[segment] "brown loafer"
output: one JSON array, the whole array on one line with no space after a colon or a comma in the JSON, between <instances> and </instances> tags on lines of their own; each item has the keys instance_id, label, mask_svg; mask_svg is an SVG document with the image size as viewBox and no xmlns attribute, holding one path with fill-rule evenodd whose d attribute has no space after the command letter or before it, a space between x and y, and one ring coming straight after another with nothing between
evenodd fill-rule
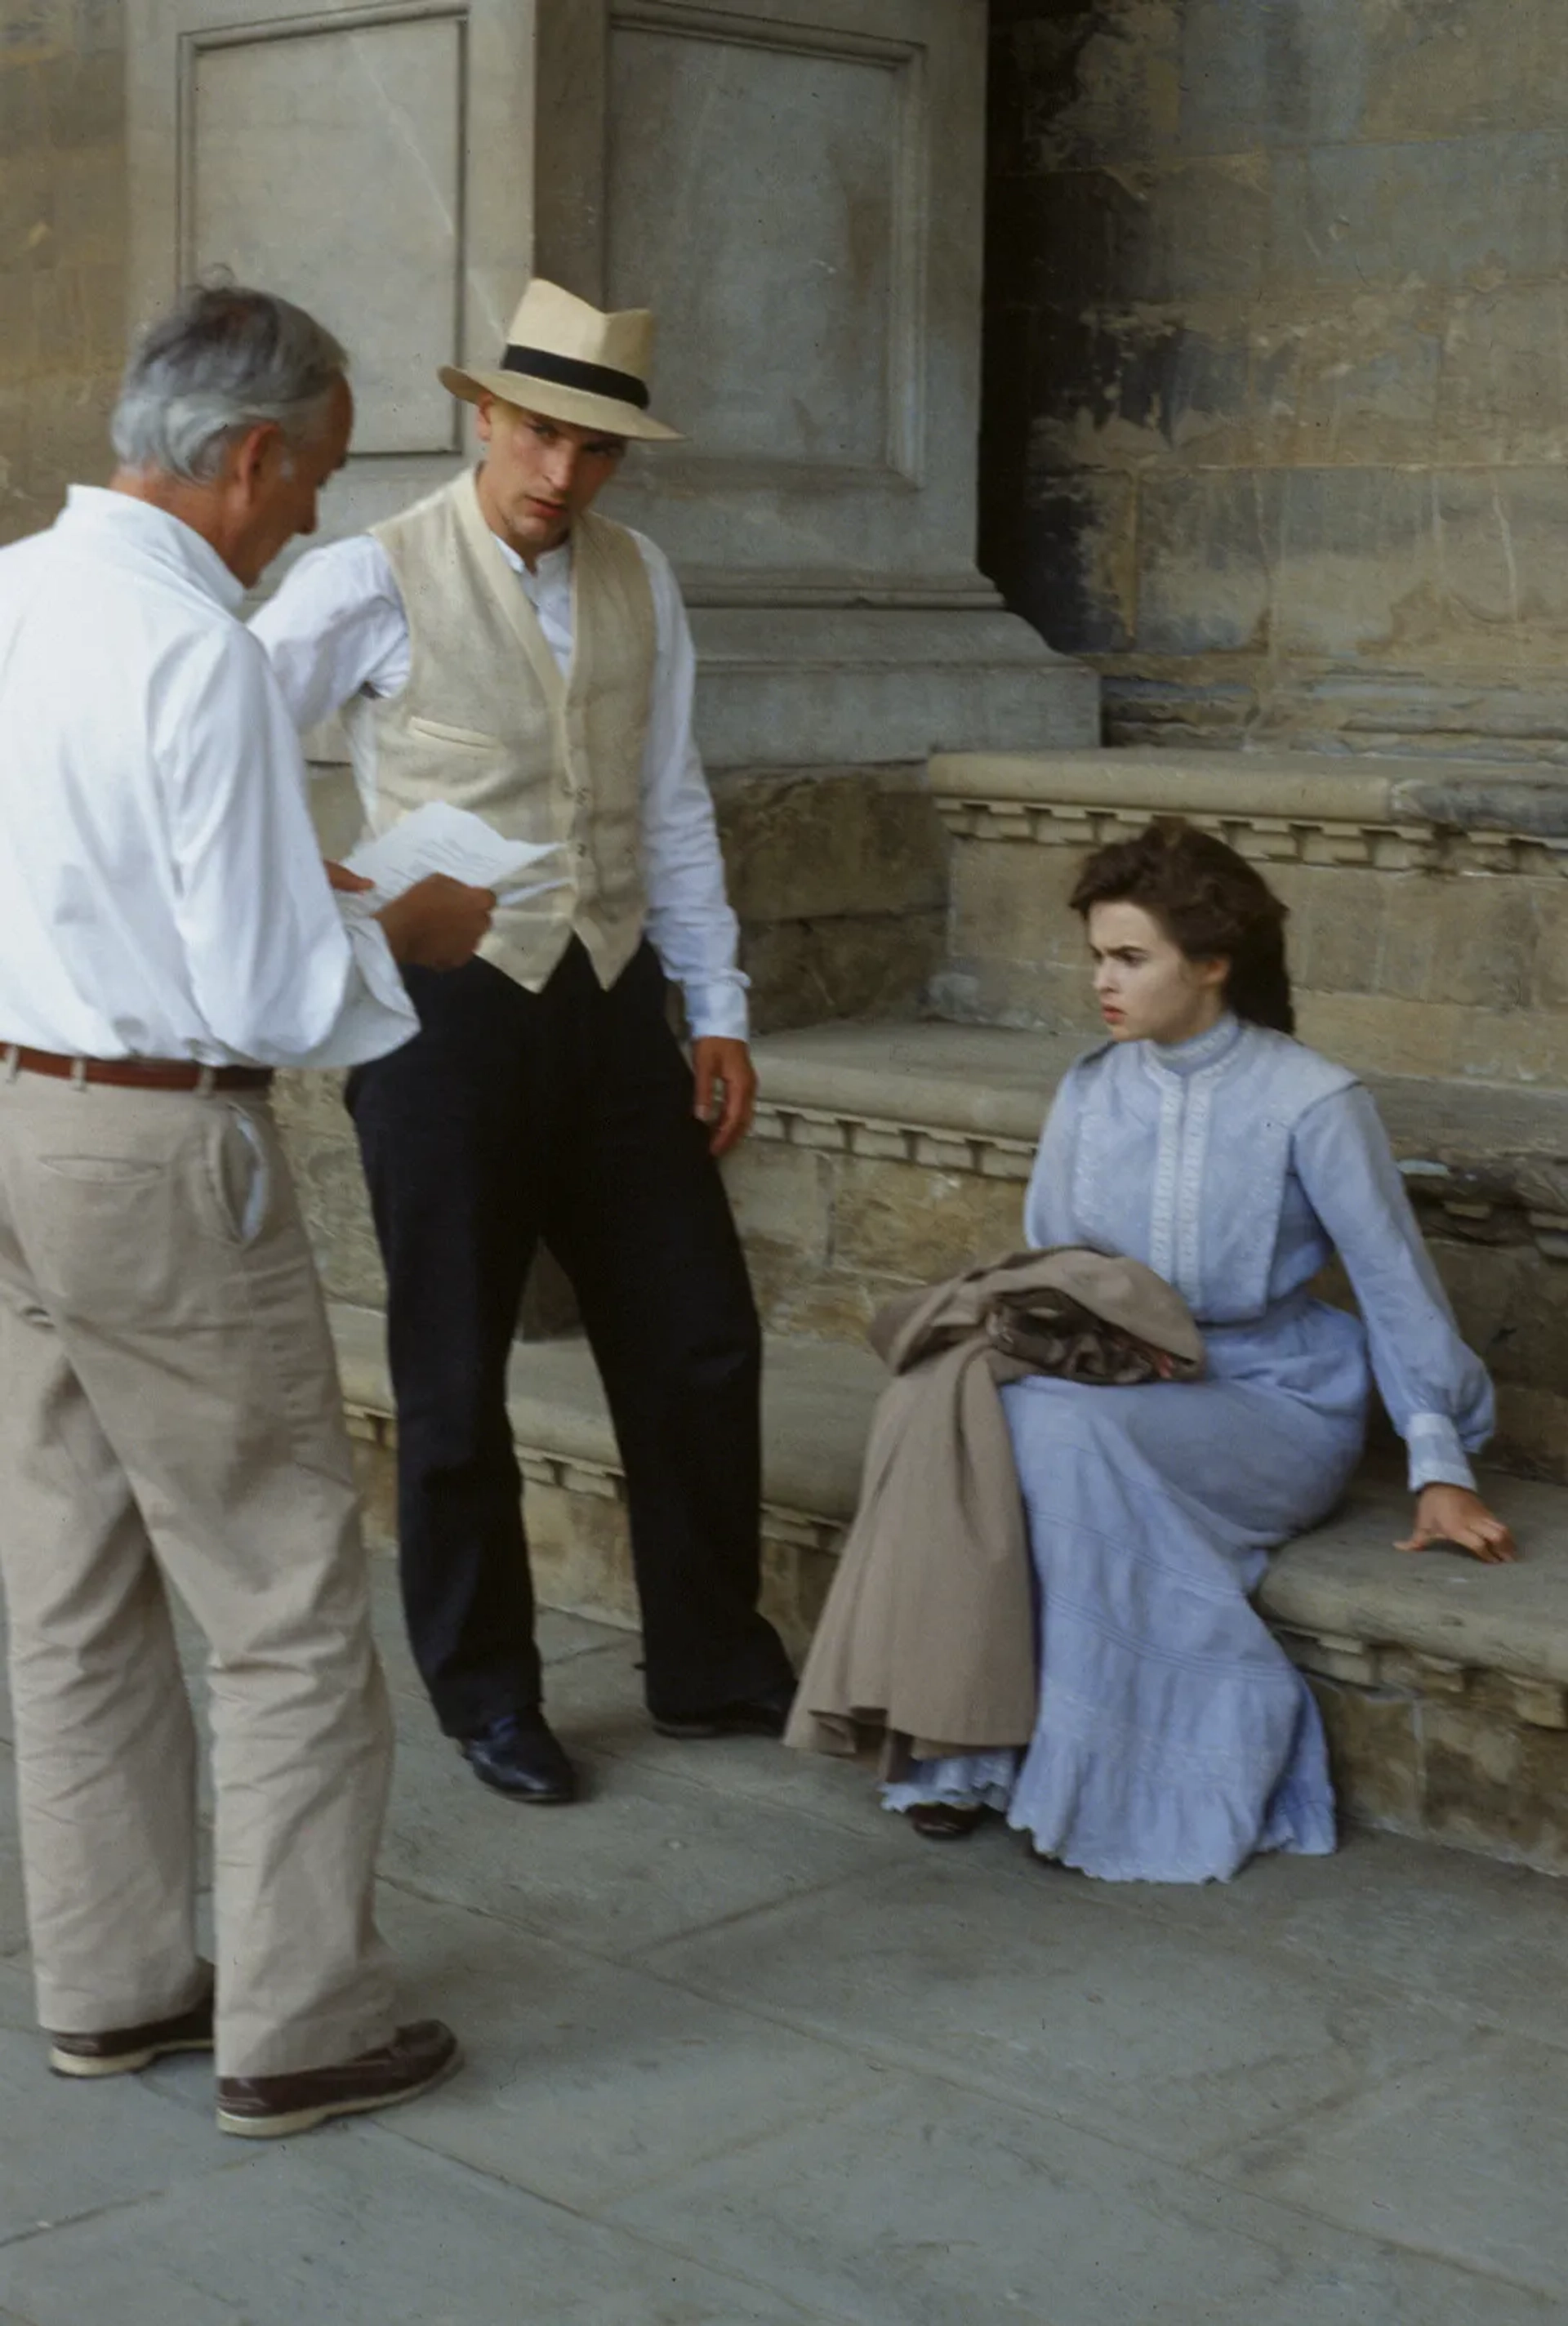
<instances>
[{"instance_id":1,"label":"brown loafer","mask_svg":"<svg viewBox=\"0 0 1568 2326\"><path fill-rule=\"evenodd\" d=\"M915 1804L907 1813L914 1830L924 1839L947 1840L967 1838L974 1833L986 1814L984 1806L941 1802Z\"/></svg>"},{"instance_id":2,"label":"brown loafer","mask_svg":"<svg viewBox=\"0 0 1568 2326\"><path fill-rule=\"evenodd\" d=\"M306 2132L336 2117L375 2110L409 2101L432 2088L459 2063L457 2036L443 2024L433 2019L400 2027L390 2044L334 2066L264 2078L219 2078L217 2089L217 2124L221 2132L251 2138L274 2138Z\"/></svg>"},{"instance_id":3,"label":"brown loafer","mask_svg":"<svg viewBox=\"0 0 1568 2326\"><path fill-rule=\"evenodd\" d=\"M55 2074L79 2079L97 2079L140 2071L165 2054L212 2051L214 2043L214 1999L210 1984L204 1998L182 2014L130 2028L84 2034L49 2033L49 2067Z\"/></svg>"}]
</instances>

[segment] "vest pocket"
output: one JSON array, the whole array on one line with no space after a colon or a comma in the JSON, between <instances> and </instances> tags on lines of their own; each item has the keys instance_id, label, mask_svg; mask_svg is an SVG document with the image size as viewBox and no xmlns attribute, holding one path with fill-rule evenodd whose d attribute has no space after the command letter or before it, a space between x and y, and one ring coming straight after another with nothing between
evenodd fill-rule
<instances>
[{"instance_id":1,"label":"vest pocket","mask_svg":"<svg viewBox=\"0 0 1568 2326\"><path fill-rule=\"evenodd\" d=\"M494 752L506 749L503 739L489 733L438 721L412 714L405 722L410 731L441 742Z\"/></svg>"}]
</instances>

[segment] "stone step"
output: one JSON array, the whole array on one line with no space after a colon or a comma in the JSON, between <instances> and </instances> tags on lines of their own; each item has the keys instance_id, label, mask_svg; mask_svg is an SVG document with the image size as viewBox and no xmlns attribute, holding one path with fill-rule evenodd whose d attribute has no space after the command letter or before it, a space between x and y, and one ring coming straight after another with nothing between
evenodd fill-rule
<instances>
[{"instance_id":1,"label":"stone step","mask_svg":"<svg viewBox=\"0 0 1568 2326\"><path fill-rule=\"evenodd\" d=\"M883 1298L1020 1243L1022 1196L1040 1126L1056 1082L1082 1045L1078 1037L933 1022L837 1024L773 1037L756 1045L762 1094L755 1136L728 1165L728 1182L767 1323L782 1332L858 1339ZM1568 1471L1568 1091L1387 1075L1368 1076L1463 1328L1492 1368L1500 1390L1499 1460L1555 1476Z\"/></svg>"},{"instance_id":2,"label":"stone step","mask_svg":"<svg viewBox=\"0 0 1568 2326\"><path fill-rule=\"evenodd\" d=\"M596 1370L581 1338L518 1343L511 1363L509 1405L527 1496L535 1577L545 1603L608 1620L636 1623L636 1605L626 1549L619 1458ZM765 1382L764 1540L770 1611L797 1645L810 1635L827 1588L840 1534L857 1494L866 1421L884 1376L879 1363L863 1344L770 1339ZM383 1544L396 1536L389 1451L395 1440L381 1312L334 1301L330 1309L350 1427L357 1439L372 1533Z\"/></svg>"},{"instance_id":3,"label":"stone step","mask_svg":"<svg viewBox=\"0 0 1568 2326\"><path fill-rule=\"evenodd\" d=\"M1568 786L1563 772L1445 761L1272 752L1059 749L1020 755L967 753L934 757L929 775L938 810L954 837L948 962L929 990L939 1014L965 1019L1094 1031L1081 931L1066 903L1084 851L1137 830L1155 813L1181 812L1258 861L1291 910L1290 947L1305 1038L1364 1070L1557 1085L1568 1081Z\"/></svg>"},{"instance_id":4,"label":"stone step","mask_svg":"<svg viewBox=\"0 0 1568 2326\"><path fill-rule=\"evenodd\" d=\"M1332 1521L1277 1554L1258 1604L1316 1689L1330 1731L1342 1805L1360 1821L1460 1844L1554 1871L1568 1871L1568 1492L1539 1483L1498 1477L1487 1488L1519 1534L1525 1555L1517 1568L1486 1568L1448 1553L1404 1558L1391 1548L1409 1512L1396 1483L1369 1474ZM768 1343L765 1410L765 1569L766 1605L799 1654L816 1621L857 1493L862 1442L883 1375L862 1349L777 1337ZM546 1603L601 1619L635 1624L619 1461L594 1369L581 1344L561 1341L518 1348L510 1397L541 1596ZM332 1310L347 1405L360 1458L373 1535L389 1535L394 1424L377 1313L339 1305Z\"/></svg>"}]
</instances>

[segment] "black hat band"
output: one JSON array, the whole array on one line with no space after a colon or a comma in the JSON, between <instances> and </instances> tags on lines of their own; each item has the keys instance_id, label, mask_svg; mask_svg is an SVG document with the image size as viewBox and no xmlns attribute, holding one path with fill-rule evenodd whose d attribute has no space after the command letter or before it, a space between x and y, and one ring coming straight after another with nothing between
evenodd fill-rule
<instances>
[{"instance_id":1,"label":"black hat band","mask_svg":"<svg viewBox=\"0 0 1568 2326\"><path fill-rule=\"evenodd\" d=\"M508 344L503 358L502 368L555 385L629 404L639 410L646 410L651 398L647 385L635 375L538 349Z\"/></svg>"}]
</instances>

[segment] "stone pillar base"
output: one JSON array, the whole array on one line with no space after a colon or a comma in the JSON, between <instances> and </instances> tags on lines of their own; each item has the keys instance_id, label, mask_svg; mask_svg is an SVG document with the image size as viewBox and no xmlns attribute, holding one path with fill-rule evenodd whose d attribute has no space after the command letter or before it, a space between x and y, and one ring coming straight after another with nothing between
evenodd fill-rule
<instances>
[{"instance_id":1,"label":"stone pillar base","mask_svg":"<svg viewBox=\"0 0 1568 2326\"><path fill-rule=\"evenodd\" d=\"M1004 750L1092 746L1099 742L1098 678L1086 667L1054 653L1025 621L1002 610L866 608L697 607L691 616L699 659L698 740L709 768L838 766L918 761L942 749Z\"/></svg>"}]
</instances>

